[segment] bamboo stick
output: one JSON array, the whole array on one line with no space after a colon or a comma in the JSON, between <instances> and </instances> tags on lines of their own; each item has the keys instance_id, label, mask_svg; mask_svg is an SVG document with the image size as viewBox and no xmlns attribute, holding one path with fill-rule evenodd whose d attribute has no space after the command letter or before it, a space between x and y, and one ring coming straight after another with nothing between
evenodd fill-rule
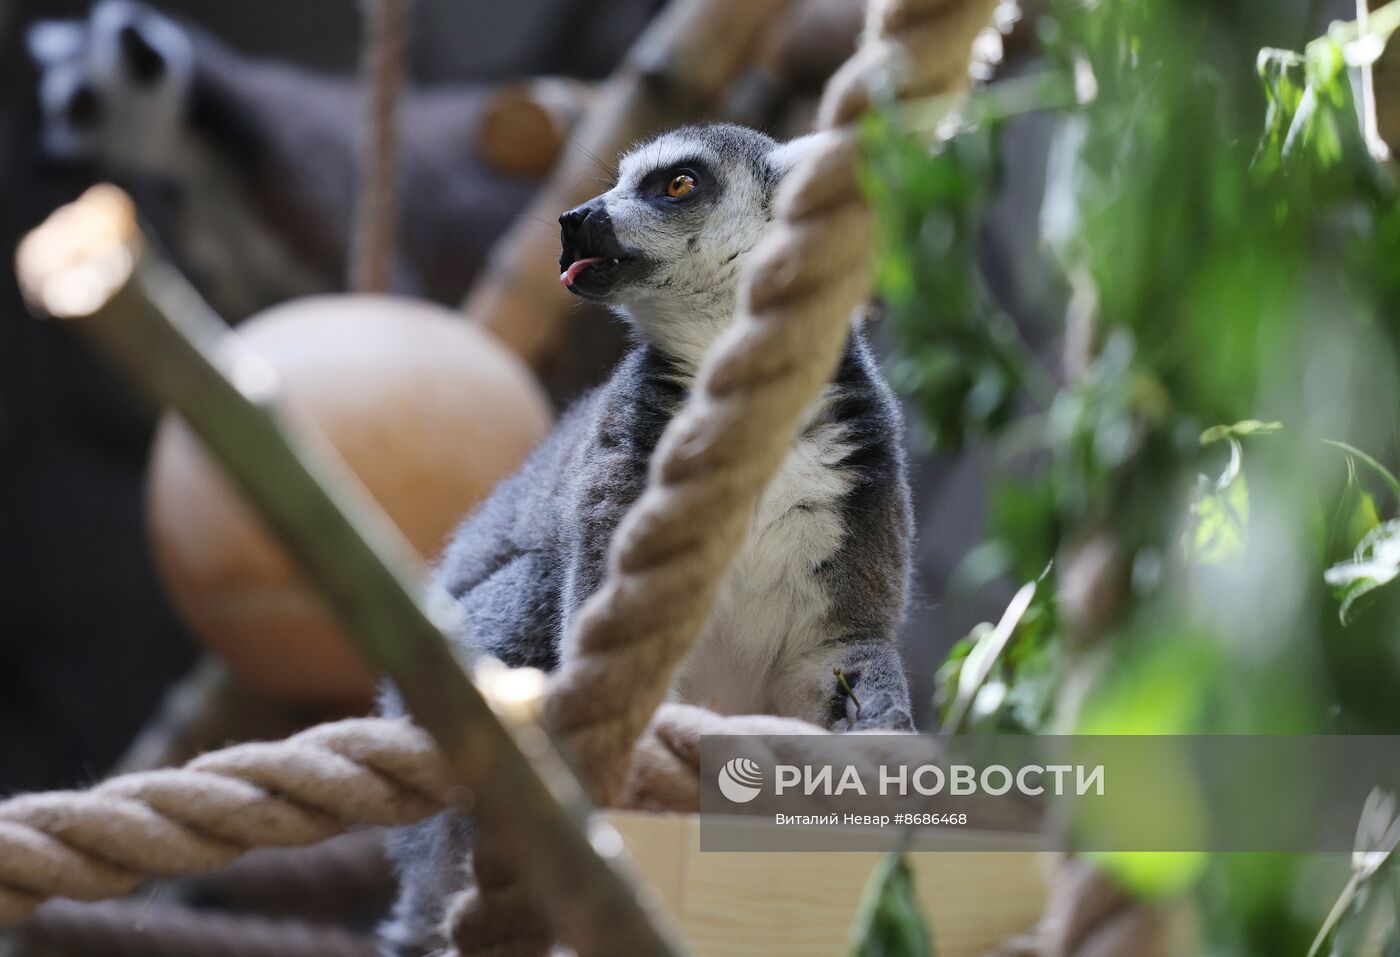
<instances>
[{"instance_id":1,"label":"bamboo stick","mask_svg":"<svg viewBox=\"0 0 1400 957\"><path fill-rule=\"evenodd\" d=\"M592 820L592 804L542 728L518 708L502 721L463 670L444 635L454 604L444 596L424 594L425 571L411 547L320 436L279 409L276 375L259 357L239 348L238 340L176 270L148 247L129 198L113 186L99 186L55 213L20 244L15 266L26 300L37 313L70 321L105 358L151 400L177 409L320 588L364 657L394 679L412 716L433 736L459 789L456 803L475 814L513 856L537 901L549 902L548 913L561 937L580 951L634 955L681 955L674 932L644 905L615 831Z\"/></svg>"}]
</instances>

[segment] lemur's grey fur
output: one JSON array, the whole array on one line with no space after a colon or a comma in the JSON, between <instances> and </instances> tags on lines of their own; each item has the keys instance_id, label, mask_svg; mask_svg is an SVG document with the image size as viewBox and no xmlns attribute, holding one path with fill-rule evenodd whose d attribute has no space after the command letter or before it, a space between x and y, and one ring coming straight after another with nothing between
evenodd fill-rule
<instances>
[{"instance_id":1,"label":"lemur's grey fur","mask_svg":"<svg viewBox=\"0 0 1400 957\"><path fill-rule=\"evenodd\" d=\"M243 56L197 28L133 0L98 0L86 20L42 20L30 25L29 52L40 68L41 146L51 160L92 163L151 198L168 199L173 221L163 238L221 314L233 321L294 296L343 288L365 108L356 83ZM453 304L459 300L492 244L532 195L535 183L495 173L480 160L475 141L486 87L470 86L431 91L409 90L402 105L399 258L394 288Z\"/></svg>"},{"instance_id":2,"label":"lemur's grey fur","mask_svg":"<svg viewBox=\"0 0 1400 957\"><path fill-rule=\"evenodd\" d=\"M684 400L698 361L734 314L739 271L769 222L775 187L807 141L779 145L763 134L729 124L678 128L634 149L622 159L616 186L563 218L565 280L577 294L612 304L637 327L638 343L605 384L578 402L516 475L505 481L460 527L437 568L437 580L460 604L471 631L459 639L475 654L492 654L510 665L554 669L567 659L569 620L600 584L611 533L643 489L652 452L669 419ZM853 326L836 379L808 412L800 436L753 513L748 537L722 587L714 614L674 682L673 697L731 714L764 712L801 718L832 728L912 728L908 691L894 636L905 602L912 530L899 412L858 329ZM467 821L450 813L403 832L394 843L403 885L393 919L384 929L384 954L416 957L436 951L445 898L463 885L468 836ZM667 196L667 183L687 175L695 187L678 199ZM858 709L838 683L836 667L855 690ZM568 268L595 256L601 259L581 268ZM386 710L400 710L391 693Z\"/></svg>"}]
</instances>

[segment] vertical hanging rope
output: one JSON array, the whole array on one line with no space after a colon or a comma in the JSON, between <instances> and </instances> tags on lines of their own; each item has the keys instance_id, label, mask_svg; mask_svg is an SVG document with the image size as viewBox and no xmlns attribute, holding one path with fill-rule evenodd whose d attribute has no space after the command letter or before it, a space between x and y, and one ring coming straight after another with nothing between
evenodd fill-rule
<instances>
[{"instance_id":1,"label":"vertical hanging rope","mask_svg":"<svg viewBox=\"0 0 1400 957\"><path fill-rule=\"evenodd\" d=\"M361 74L367 108L360 153L360 180L351 237L350 288L359 293L380 293L389 291L395 251L399 131L399 102L405 79L405 49L408 37L409 0L365 0L364 33Z\"/></svg>"}]
</instances>

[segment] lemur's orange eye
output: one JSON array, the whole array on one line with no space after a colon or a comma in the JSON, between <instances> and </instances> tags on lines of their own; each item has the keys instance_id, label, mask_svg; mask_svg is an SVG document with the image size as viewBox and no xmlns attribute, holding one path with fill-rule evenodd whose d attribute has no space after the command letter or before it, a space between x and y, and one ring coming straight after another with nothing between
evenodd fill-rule
<instances>
[{"instance_id":1,"label":"lemur's orange eye","mask_svg":"<svg viewBox=\"0 0 1400 957\"><path fill-rule=\"evenodd\" d=\"M680 198L691 192L696 186L694 178L690 175L682 173L674 177L668 184L666 188L666 194L672 198Z\"/></svg>"}]
</instances>

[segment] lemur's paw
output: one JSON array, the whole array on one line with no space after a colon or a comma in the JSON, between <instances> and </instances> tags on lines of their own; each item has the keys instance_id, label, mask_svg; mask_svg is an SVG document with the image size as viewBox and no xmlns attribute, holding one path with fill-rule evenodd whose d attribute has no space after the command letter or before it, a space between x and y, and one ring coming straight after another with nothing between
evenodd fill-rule
<instances>
[{"instance_id":1,"label":"lemur's paw","mask_svg":"<svg viewBox=\"0 0 1400 957\"><path fill-rule=\"evenodd\" d=\"M850 696L846 696L846 719L844 728L840 727L833 730L860 731L880 731L905 732L914 730L914 724L907 703L888 691L876 691L859 696L859 706Z\"/></svg>"}]
</instances>

